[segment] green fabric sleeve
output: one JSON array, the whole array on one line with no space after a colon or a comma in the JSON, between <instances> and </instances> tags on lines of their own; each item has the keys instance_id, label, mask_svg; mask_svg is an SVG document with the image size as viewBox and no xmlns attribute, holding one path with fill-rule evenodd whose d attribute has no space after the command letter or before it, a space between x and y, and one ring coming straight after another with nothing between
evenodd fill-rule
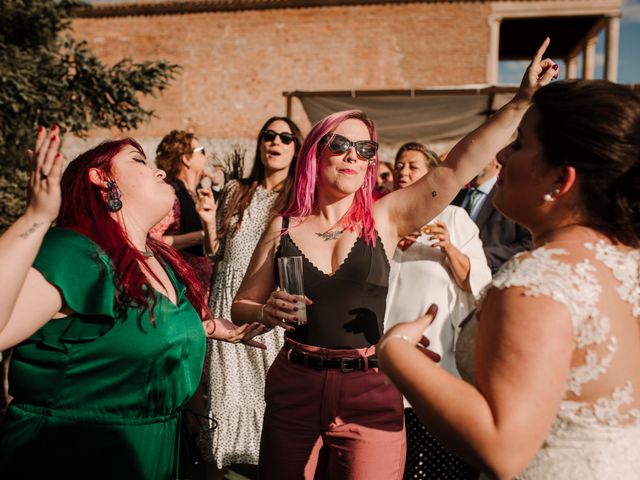
<instances>
[{"instance_id":1,"label":"green fabric sleeve","mask_svg":"<svg viewBox=\"0 0 640 480\"><path fill-rule=\"evenodd\" d=\"M47 281L59 289L65 305L79 314L93 316L107 316L115 318L115 286L113 269L109 257L89 238L72 230L53 227L46 235L39 252L32 266L41 273Z\"/></svg>"}]
</instances>

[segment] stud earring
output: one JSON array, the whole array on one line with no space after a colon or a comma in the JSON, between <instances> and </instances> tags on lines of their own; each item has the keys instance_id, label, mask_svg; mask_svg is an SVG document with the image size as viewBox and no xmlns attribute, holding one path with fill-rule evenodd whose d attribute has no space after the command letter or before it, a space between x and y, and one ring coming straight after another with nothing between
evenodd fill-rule
<instances>
[{"instance_id":1,"label":"stud earring","mask_svg":"<svg viewBox=\"0 0 640 480\"><path fill-rule=\"evenodd\" d=\"M110 212L117 212L122 208L121 193L115 181L108 181L106 187L107 185L107 197L108 195L107 206Z\"/></svg>"},{"instance_id":2,"label":"stud earring","mask_svg":"<svg viewBox=\"0 0 640 480\"><path fill-rule=\"evenodd\" d=\"M555 201L556 197L560 192L560 190L559 189L555 189L553 192L544 194L543 198L545 202L551 202Z\"/></svg>"}]
</instances>

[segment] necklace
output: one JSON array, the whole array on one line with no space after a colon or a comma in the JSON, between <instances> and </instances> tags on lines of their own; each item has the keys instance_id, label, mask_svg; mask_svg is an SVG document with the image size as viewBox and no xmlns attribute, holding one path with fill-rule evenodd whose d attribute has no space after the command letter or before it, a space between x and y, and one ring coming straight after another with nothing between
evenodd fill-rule
<instances>
[{"instance_id":1,"label":"necklace","mask_svg":"<svg viewBox=\"0 0 640 480\"><path fill-rule=\"evenodd\" d=\"M344 228L342 229L331 229L327 231L321 233L315 232L317 236L321 238L325 241L331 241L336 240L343 234L345 230Z\"/></svg>"},{"instance_id":2,"label":"necklace","mask_svg":"<svg viewBox=\"0 0 640 480\"><path fill-rule=\"evenodd\" d=\"M154 257L154 252L148 249L147 249L145 250L137 250L143 257L148 258Z\"/></svg>"}]
</instances>

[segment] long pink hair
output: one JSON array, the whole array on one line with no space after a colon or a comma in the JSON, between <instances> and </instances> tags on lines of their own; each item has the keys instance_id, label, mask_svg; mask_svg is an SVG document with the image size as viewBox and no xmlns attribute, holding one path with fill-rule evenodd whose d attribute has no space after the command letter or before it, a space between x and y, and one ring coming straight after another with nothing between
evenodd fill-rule
<instances>
[{"instance_id":1,"label":"long pink hair","mask_svg":"<svg viewBox=\"0 0 640 480\"><path fill-rule=\"evenodd\" d=\"M156 321L153 312L158 297L149 293L154 291L138 262L143 261L144 257L129 241L121 225L111 217L102 189L89 180L89 170L96 167L111 178L113 158L127 146L134 147L144 158L144 153L140 145L130 137L119 140L104 142L79 156L68 165L61 179L62 200L60 212L56 224L59 227L70 229L85 235L102 248L112 261L117 283L115 302L120 306L129 306L149 311L152 322ZM208 311L203 292L193 271L172 247L148 237L147 244L154 255L169 265L175 273L178 281L186 287L186 295L202 319L207 319Z\"/></svg>"},{"instance_id":2,"label":"long pink hair","mask_svg":"<svg viewBox=\"0 0 640 480\"><path fill-rule=\"evenodd\" d=\"M289 206L282 216L298 218L303 221L312 213L316 201L319 164L328 146L320 146L321 140L328 134L332 132L343 122L348 119L356 119L362 121L369 131L371 140L377 141L377 135L374 123L360 110L349 110L332 114L319 121L312 129L303 143L299 153L297 161L293 197ZM339 223L340 227L352 230L361 228L366 243L375 245L377 236L372 212L373 198L372 194L377 175L378 159L377 154L374 161L369 164L363 185L355 194L354 200L350 208Z\"/></svg>"}]
</instances>

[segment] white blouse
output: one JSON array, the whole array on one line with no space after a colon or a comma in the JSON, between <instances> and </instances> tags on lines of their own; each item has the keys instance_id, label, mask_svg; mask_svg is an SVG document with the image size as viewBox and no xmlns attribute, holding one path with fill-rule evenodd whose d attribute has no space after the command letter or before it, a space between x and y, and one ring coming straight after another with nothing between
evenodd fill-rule
<instances>
[{"instance_id":1,"label":"white blouse","mask_svg":"<svg viewBox=\"0 0 640 480\"><path fill-rule=\"evenodd\" d=\"M441 355L440 365L454 375L459 376L455 363L454 346L462 322L475 307L477 298L481 291L492 279L479 235L478 228L463 208L448 205L432 222L443 222L447 226L451 243L470 259L470 279L471 292L467 292L458 287L450 271L446 255L439 248L430 246L431 242L425 234L421 235L414 244L404 251L397 248L392 259L384 325L386 330L398 323L414 320L425 313L428 307L433 303L438 305L438 313L434 321L424 333L430 340L430 349Z\"/></svg>"}]
</instances>

